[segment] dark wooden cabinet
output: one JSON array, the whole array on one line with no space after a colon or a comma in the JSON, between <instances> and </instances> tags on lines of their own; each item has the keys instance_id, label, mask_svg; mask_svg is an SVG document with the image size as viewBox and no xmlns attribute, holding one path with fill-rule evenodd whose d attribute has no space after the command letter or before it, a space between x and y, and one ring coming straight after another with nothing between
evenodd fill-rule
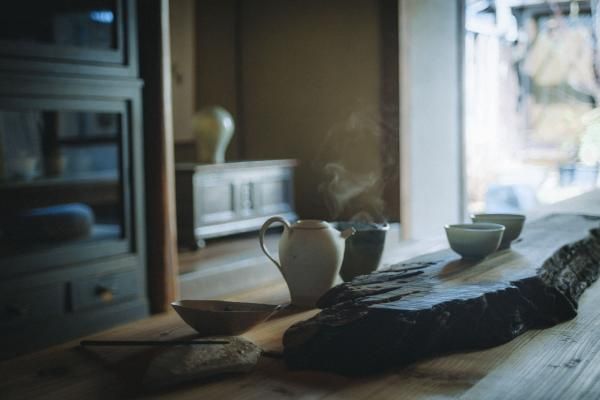
<instances>
[{"instance_id":1,"label":"dark wooden cabinet","mask_svg":"<svg viewBox=\"0 0 600 400\"><path fill-rule=\"evenodd\" d=\"M259 229L267 218L276 214L292 220L296 219L293 200L293 170L296 164L295 160L270 160L260 161L237 162L218 164L176 164L176 186L178 237L181 247L194 248L203 246L203 240L216 237Z\"/></svg>"},{"instance_id":2,"label":"dark wooden cabinet","mask_svg":"<svg viewBox=\"0 0 600 400\"><path fill-rule=\"evenodd\" d=\"M51 74L68 74L94 76L113 76L136 77L138 73L136 32L137 28L136 7L135 1L127 0L56 0L50 1L28 0L20 0L7 3L0 16L0 68L6 70L39 72Z\"/></svg>"},{"instance_id":3,"label":"dark wooden cabinet","mask_svg":"<svg viewBox=\"0 0 600 400\"><path fill-rule=\"evenodd\" d=\"M4 358L147 315L144 194L142 115L141 92L144 83L138 78L135 1L109 0L40 2L25 0L6 8L0 20L5 23L12 16L16 22L0 28L0 333L0 357Z\"/></svg>"}]
</instances>

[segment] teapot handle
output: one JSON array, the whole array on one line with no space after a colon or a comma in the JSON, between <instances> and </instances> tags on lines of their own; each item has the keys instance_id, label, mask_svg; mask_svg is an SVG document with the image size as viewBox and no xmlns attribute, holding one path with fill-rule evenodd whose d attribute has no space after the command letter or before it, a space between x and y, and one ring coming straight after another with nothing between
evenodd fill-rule
<instances>
[{"instance_id":1,"label":"teapot handle","mask_svg":"<svg viewBox=\"0 0 600 400\"><path fill-rule=\"evenodd\" d=\"M283 276L283 271L281 265L269 252L265 245L264 240L264 236L270 225L274 223L278 222L284 225L284 229L290 229L291 227L288 221L283 218L284 217L279 216L275 216L268 219L262 226L259 235L259 239L261 248L264 253L278 268Z\"/></svg>"}]
</instances>

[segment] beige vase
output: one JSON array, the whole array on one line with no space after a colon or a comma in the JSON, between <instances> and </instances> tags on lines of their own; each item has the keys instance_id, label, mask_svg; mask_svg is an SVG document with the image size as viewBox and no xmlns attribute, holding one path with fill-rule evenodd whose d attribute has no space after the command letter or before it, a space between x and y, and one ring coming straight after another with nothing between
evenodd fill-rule
<instances>
[{"instance_id":1,"label":"beige vase","mask_svg":"<svg viewBox=\"0 0 600 400\"><path fill-rule=\"evenodd\" d=\"M233 118L229 112L223 108L218 106L203 108L194 115L192 123L196 140L196 161L200 163L221 163L225 162L225 152L234 132L235 127Z\"/></svg>"}]
</instances>

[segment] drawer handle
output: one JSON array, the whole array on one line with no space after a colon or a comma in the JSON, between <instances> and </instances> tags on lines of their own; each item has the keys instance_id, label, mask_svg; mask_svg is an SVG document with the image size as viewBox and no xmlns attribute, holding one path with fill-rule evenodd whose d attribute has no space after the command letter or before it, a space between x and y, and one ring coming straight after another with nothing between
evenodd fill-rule
<instances>
[{"instance_id":1,"label":"drawer handle","mask_svg":"<svg viewBox=\"0 0 600 400\"><path fill-rule=\"evenodd\" d=\"M95 293L98 298L103 302L106 303L112 302L114 298L115 292L115 290L109 287L101 285L97 285L95 289Z\"/></svg>"}]
</instances>

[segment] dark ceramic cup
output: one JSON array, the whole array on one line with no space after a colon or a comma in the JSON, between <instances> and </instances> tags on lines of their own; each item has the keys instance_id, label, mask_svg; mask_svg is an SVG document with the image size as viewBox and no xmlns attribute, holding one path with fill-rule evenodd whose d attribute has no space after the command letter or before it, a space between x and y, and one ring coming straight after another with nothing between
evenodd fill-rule
<instances>
[{"instance_id":1,"label":"dark ceramic cup","mask_svg":"<svg viewBox=\"0 0 600 400\"><path fill-rule=\"evenodd\" d=\"M345 281L351 280L357 276L371 273L378 268L381 258L385 242L386 235L390 225L386 223L372 223L348 221L340 221L333 224L340 231L351 227L356 230L355 234L346 239L344 256L340 272L341 278Z\"/></svg>"}]
</instances>

